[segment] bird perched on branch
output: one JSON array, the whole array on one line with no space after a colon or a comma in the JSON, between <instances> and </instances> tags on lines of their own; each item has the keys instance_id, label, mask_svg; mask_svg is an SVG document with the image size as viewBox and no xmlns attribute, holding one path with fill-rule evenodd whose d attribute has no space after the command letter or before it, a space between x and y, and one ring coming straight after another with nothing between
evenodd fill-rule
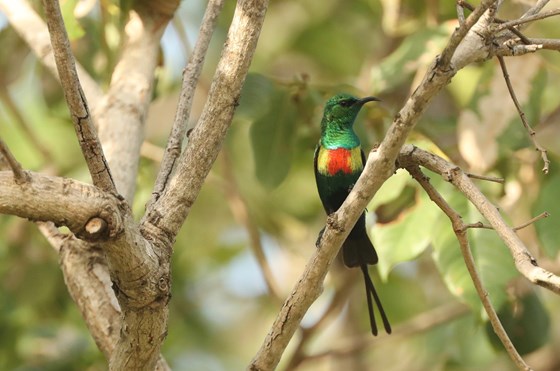
<instances>
[{"instance_id":1,"label":"bird perched on branch","mask_svg":"<svg viewBox=\"0 0 560 371\"><path fill-rule=\"evenodd\" d=\"M325 106L321 126L321 137L314 156L314 170L319 195L325 210L328 215L336 212L345 200L362 172L365 161L365 155L360 145L360 141L353 129L354 122L360 110L365 103L380 100L374 97L367 97L360 99L348 94L338 94L328 100ZM375 301L387 334L392 331L388 320L368 271L368 266L378 263L378 256L366 232L365 212L363 212L342 246L343 263L348 267L361 267L364 279L372 334L377 335L378 331L374 314L373 300ZM323 232L321 230L317 244L319 244Z\"/></svg>"}]
</instances>

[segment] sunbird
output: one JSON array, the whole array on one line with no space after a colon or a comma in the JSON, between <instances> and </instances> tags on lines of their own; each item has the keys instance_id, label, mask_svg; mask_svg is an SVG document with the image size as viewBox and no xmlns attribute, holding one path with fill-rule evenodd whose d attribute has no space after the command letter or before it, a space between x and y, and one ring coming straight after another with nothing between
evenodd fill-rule
<instances>
[{"instance_id":1,"label":"sunbird","mask_svg":"<svg viewBox=\"0 0 560 371\"><path fill-rule=\"evenodd\" d=\"M353 129L353 125L360 110L365 103L380 100L374 97L358 98L349 94L337 94L326 102L321 123L321 136L314 155L314 170L318 192L325 211L329 215L337 211L345 200L362 172L366 159L358 137ZM372 297L376 304L387 333L391 334L391 328L387 317L368 271L368 265L378 264L378 256L366 232L365 216L365 210L358 220L342 246L343 263L348 267L360 267L364 278L369 314L370 324L373 335L377 335L378 331L375 318ZM324 230L322 230L317 241L318 246Z\"/></svg>"}]
</instances>

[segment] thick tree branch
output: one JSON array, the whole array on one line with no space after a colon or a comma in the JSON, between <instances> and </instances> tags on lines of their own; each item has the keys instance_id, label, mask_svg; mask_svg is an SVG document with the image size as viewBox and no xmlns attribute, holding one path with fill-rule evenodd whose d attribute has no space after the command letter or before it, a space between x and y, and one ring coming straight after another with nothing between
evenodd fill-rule
<instances>
[{"instance_id":1,"label":"thick tree branch","mask_svg":"<svg viewBox=\"0 0 560 371\"><path fill-rule=\"evenodd\" d=\"M108 164L103 154L103 150L95 129L85 96L82 90L78 77L73 56L59 6L58 0L43 0L50 37L55 59L63 90L82 152L86 161L94 185L105 191L117 193Z\"/></svg>"},{"instance_id":2,"label":"thick tree branch","mask_svg":"<svg viewBox=\"0 0 560 371\"><path fill-rule=\"evenodd\" d=\"M243 0L238 2L225 45L212 83L207 101L197 126L189 138L188 145L180 157L178 167L163 194L146 214L142 222L143 228L151 230L150 224L173 240L188 214L212 165L215 161L239 100L241 89L254 53L268 4L268 0Z\"/></svg>"},{"instance_id":3,"label":"thick tree branch","mask_svg":"<svg viewBox=\"0 0 560 371\"><path fill-rule=\"evenodd\" d=\"M185 138L194 94L202 69L207 50L219 16L224 4L224 0L210 0L207 6L200 28L198 38L188 63L183 72L183 81L177 109L172 129L168 140L163 159L161 163L157 178L152 192L153 196L146 209L150 211L152 203L158 199L167 185L176 164L176 162L181 153L183 142Z\"/></svg>"},{"instance_id":4,"label":"thick tree branch","mask_svg":"<svg viewBox=\"0 0 560 371\"><path fill-rule=\"evenodd\" d=\"M30 6L27 0L0 0L0 9L6 16L10 24L14 29L27 43L37 57L57 79L60 79L58 73L55 61L47 27L43 21ZM77 64L76 69L85 94L88 98L92 112L94 112L103 95L102 90L84 68Z\"/></svg>"},{"instance_id":5,"label":"thick tree branch","mask_svg":"<svg viewBox=\"0 0 560 371\"><path fill-rule=\"evenodd\" d=\"M483 1L480 6L480 10L475 10L453 34L441 57L437 57L418 87L395 118L378 150L370 153L363 173L344 203L335 214L329 216L319 247L310 259L302 275L286 301L259 350L249 366L250 370L270 370L276 367L287 345L307 310L321 293L325 276L344 240L369 201L381 186L395 171L395 161L404 142L433 97L448 83L458 68L485 57L487 53L475 53L467 52L478 48L460 42L469 33L470 28L477 24L477 31L489 22L488 16L481 20L482 25L477 23L484 13L496 1ZM476 43L480 50L480 36L476 33L463 42Z\"/></svg>"},{"instance_id":6,"label":"thick tree branch","mask_svg":"<svg viewBox=\"0 0 560 371\"><path fill-rule=\"evenodd\" d=\"M134 199L140 151L144 136L145 117L151 100L153 80L159 52L159 44L167 23L160 15L149 13L143 6L139 10L131 10L125 29L126 40L124 44L121 56L112 75L109 91L100 106L97 112L99 131L99 137L102 144L118 190L130 203ZM168 1L177 8L178 1Z\"/></svg>"},{"instance_id":7,"label":"thick tree branch","mask_svg":"<svg viewBox=\"0 0 560 371\"><path fill-rule=\"evenodd\" d=\"M66 226L75 234L88 241L99 241L114 237L123 231L123 221L120 216L121 201L116 197L108 193L103 192L93 186L69 179L48 176L30 172L26 172L29 180L22 184L17 184L10 171L0 171L0 213L18 216L35 221L51 221L60 226ZM97 219L103 219L107 227L92 234L88 232L88 224Z\"/></svg>"}]
</instances>

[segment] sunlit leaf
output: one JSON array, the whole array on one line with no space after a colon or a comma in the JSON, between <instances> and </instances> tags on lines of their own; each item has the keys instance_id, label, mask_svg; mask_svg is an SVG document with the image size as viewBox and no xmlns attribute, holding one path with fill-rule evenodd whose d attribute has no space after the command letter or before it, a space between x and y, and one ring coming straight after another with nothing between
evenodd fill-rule
<instances>
[{"instance_id":1,"label":"sunlit leaf","mask_svg":"<svg viewBox=\"0 0 560 371\"><path fill-rule=\"evenodd\" d=\"M81 38L86 33L76 18L74 14L74 10L77 5L79 0L66 0L61 2L61 11L64 21L68 36L70 40L75 40Z\"/></svg>"},{"instance_id":2,"label":"sunlit leaf","mask_svg":"<svg viewBox=\"0 0 560 371\"><path fill-rule=\"evenodd\" d=\"M390 270L399 263L413 259L425 250L429 245L434 231L433 227L433 223L439 212L435 205L429 200L428 196L423 193L418 197L416 205L405 212L397 219L391 223L385 224L377 224L372 231L373 243L377 250L380 259L379 270L382 278L386 279Z\"/></svg>"}]
</instances>

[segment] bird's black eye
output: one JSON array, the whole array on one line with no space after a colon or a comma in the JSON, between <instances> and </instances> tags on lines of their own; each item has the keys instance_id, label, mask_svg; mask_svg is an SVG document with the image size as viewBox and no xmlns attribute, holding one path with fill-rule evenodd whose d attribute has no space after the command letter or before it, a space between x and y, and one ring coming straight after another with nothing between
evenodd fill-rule
<instances>
[{"instance_id":1,"label":"bird's black eye","mask_svg":"<svg viewBox=\"0 0 560 371\"><path fill-rule=\"evenodd\" d=\"M350 99L345 99L347 100L343 100L338 103L343 107L348 107L352 105L353 103L354 102Z\"/></svg>"}]
</instances>

